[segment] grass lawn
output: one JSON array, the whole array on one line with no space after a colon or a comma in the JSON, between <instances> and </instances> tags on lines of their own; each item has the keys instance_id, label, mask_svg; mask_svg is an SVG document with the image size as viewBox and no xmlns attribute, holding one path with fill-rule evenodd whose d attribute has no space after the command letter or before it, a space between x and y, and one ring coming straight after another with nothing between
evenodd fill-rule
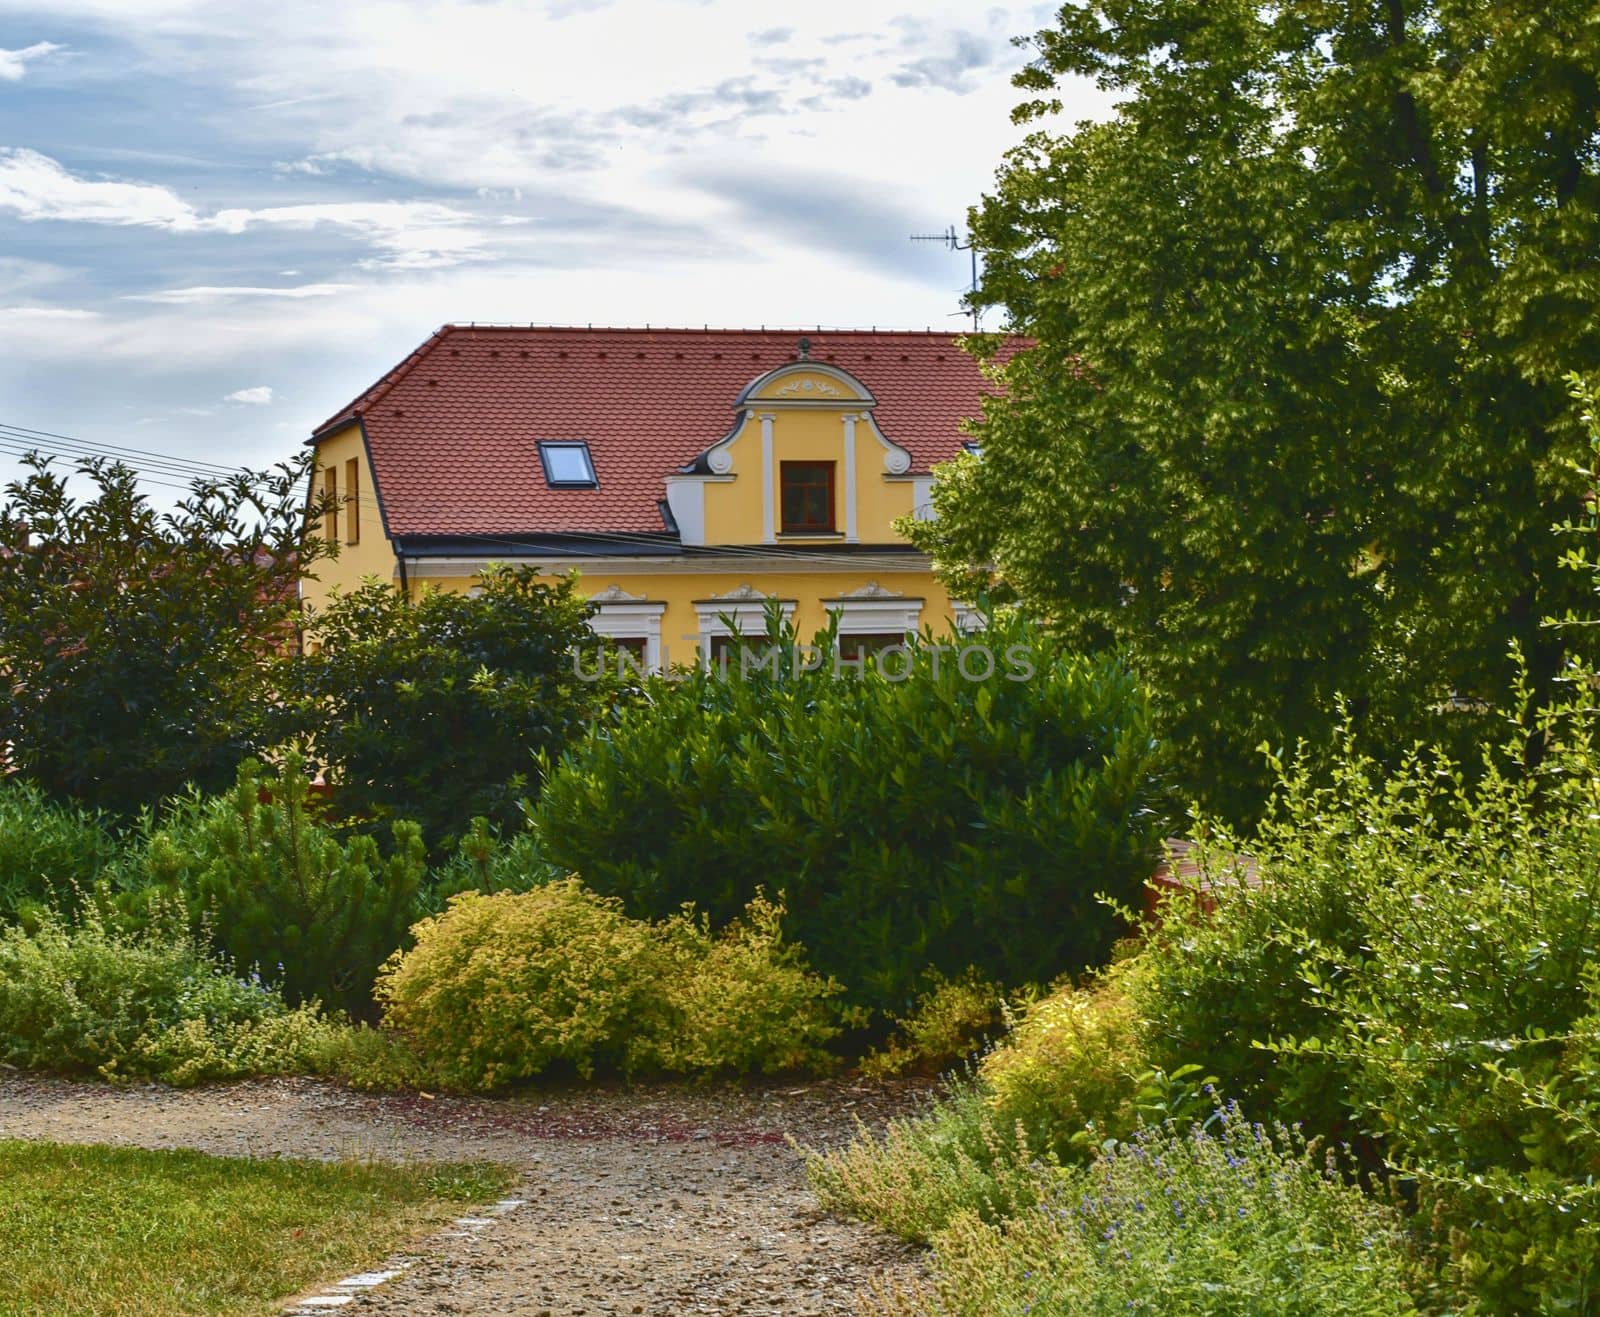
<instances>
[{"instance_id":1,"label":"grass lawn","mask_svg":"<svg viewBox=\"0 0 1600 1317\"><path fill-rule=\"evenodd\" d=\"M273 1311L274 1301L376 1263L422 1229L496 1196L512 1178L502 1167L328 1163L215 1157L187 1151L156 1151L0 1140L0 1314L241 1314Z\"/></svg>"}]
</instances>

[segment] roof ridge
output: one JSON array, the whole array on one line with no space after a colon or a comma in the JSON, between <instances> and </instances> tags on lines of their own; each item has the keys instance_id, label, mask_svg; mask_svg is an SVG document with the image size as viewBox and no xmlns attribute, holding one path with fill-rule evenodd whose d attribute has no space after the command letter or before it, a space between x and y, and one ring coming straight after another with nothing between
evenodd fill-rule
<instances>
[{"instance_id":1,"label":"roof ridge","mask_svg":"<svg viewBox=\"0 0 1600 1317\"><path fill-rule=\"evenodd\" d=\"M967 332L944 329L881 326L775 325L750 326L636 325L614 325L505 322L448 322L442 330L461 331L537 332L615 334L767 335L828 334L867 337L906 336L941 338L965 337Z\"/></svg>"}]
</instances>

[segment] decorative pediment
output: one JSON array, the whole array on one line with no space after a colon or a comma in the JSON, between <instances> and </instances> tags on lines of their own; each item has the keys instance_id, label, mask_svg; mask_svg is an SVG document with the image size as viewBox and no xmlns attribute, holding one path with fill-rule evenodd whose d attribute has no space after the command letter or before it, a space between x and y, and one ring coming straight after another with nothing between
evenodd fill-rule
<instances>
[{"instance_id":1,"label":"decorative pediment","mask_svg":"<svg viewBox=\"0 0 1600 1317\"><path fill-rule=\"evenodd\" d=\"M609 603L638 602L643 601L648 597L642 594L632 594L622 589L617 584L613 583L601 591L589 597L590 602L601 604Z\"/></svg>"},{"instance_id":2,"label":"decorative pediment","mask_svg":"<svg viewBox=\"0 0 1600 1317\"><path fill-rule=\"evenodd\" d=\"M759 376L748 384L736 400L736 406L746 406L761 402L779 405L847 405L857 409L876 406L876 399L862 382L846 371L824 363L802 360L783 365Z\"/></svg>"},{"instance_id":3,"label":"decorative pediment","mask_svg":"<svg viewBox=\"0 0 1600 1317\"><path fill-rule=\"evenodd\" d=\"M766 592L758 590L748 583L743 583L734 589L723 594L713 594L710 599L719 603L762 603L770 597Z\"/></svg>"},{"instance_id":4,"label":"decorative pediment","mask_svg":"<svg viewBox=\"0 0 1600 1317\"><path fill-rule=\"evenodd\" d=\"M890 590L875 581L870 581L856 590L847 592L834 598L842 600L865 600L882 599L899 600L905 598L904 594Z\"/></svg>"}]
</instances>

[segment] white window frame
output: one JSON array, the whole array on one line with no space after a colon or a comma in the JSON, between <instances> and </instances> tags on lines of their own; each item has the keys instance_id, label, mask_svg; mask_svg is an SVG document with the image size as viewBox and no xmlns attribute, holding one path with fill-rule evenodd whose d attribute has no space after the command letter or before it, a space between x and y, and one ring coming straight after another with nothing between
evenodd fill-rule
<instances>
[{"instance_id":1,"label":"white window frame","mask_svg":"<svg viewBox=\"0 0 1600 1317\"><path fill-rule=\"evenodd\" d=\"M659 672L662 666L662 621L667 605L664 601L652 601L642 596L631 595L614 585L589 599L599 609L589 620L590 630L599 637L616 640L644 640L644 663L648 671Z\"/></svg>"},{"instance_id":2,"label":"white window frame","mask_svg":"<svg viewBox=\"0 0 1600 1317\"><path fill-rule=\"evenodd\" d=\"M910 597L887 590L875 582L870 582L859 590L822 599L826 612L839 614L838 635L918 633L924 601L921 597Z\"/></svg>"},{"instance_id":3,"label":"white window frame","mask_svg":"<svg viewBox=\"0 0 1600 1317\"><path fill-rule=\"evenodd\" d=\"M735 633L723 619L725 615L732 618L742 636L759 638L765 634L767 605L770 600L778 600L784 622L792 622L797 603L794 599L779 599L774 595L768 595L748 585L743 585L725 595L694 601L698 622L698 635L715 638L730 636Z\"/></svg>"}]
</instances>

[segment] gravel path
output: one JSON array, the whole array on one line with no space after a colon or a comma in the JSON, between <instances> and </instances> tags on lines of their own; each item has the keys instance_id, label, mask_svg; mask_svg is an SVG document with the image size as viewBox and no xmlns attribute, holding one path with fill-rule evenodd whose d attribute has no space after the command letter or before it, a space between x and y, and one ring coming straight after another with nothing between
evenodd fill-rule
<instances>
[{"instance_id":1,"label":"gravel path","mask_svg":"<svg viewBox=\"0 0 1600 1317\"><path fill-rule=\"evenodd\" d=\"M190 1148L226 1155L501 1161L518 1168L521 1206L471 1229L442 1232L383 1265L403 1274L336 1309L349 1314L610 1314L747 1313L803 1316L855 1312L857 1297L873 1282L914 1280L920 1268L915 1254L867 1228L822 1214L805 1187L801 1164L785 1136L816 1147L849 1138L857 1118L872 1127L920 1102L925 1086L839 1081L742 1089L585 1089L500 1100L358 1094L314 1080L270 1080L185 1091L153 1086L114 1087L0 1072L0 1137Z\"/></svg>"}]
</instances>

